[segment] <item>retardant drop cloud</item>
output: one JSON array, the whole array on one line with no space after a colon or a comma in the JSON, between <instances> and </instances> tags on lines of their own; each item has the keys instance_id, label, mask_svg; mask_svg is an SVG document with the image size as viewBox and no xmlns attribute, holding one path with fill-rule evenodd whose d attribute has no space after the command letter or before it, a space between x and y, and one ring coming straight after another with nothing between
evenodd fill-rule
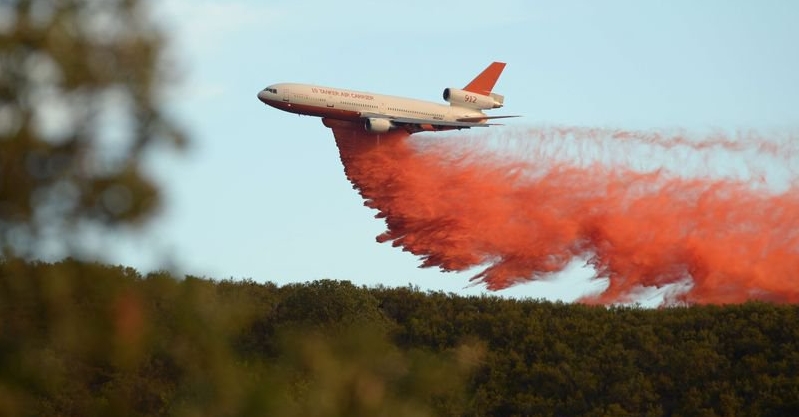
<instances>
[{"instance_id":1,"label":"retardant drop cloud","mask_svg":"<svg viewBox=\"0 0 799 417\"><path fill-rule=\"evenodd\" d=\"M558 273L577 257L584 257L609 284L604 291L582 301L604 303L631 301L643 287L659 287L689 281L682 292L668 296L664 302L727 303L756 299L784 302L799 302L799 185L796 178L798 142L783 134L770 138L749 132L732 137L717 133L700 137L677 133L543 127L523 130L506 129L496 137L470 133L462 137L412 136L400 131L376 136L345 128L333 128L347 177L387 226L387 231L376 238L419 256L423 267L437 267L447 271L460 271L479 266L484 269L473 278L493 291Z\"/></svg>"}]
</instances>

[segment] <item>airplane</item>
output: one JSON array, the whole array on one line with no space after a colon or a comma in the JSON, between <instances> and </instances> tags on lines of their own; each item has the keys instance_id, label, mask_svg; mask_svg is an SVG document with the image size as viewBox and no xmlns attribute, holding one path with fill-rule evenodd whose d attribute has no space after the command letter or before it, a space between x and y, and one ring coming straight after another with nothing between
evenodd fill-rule
<instances>
[{"instance_id":1,"label":"airplane","mask_svg":"<svg viewBox=\"0 0 799 417\"><path fill-rule=\"evenodd\" d=\"M408 98L306 84L286 83L272 84L256 94L262 102L277 109L297 114L321 117L326 127L362 127L366 132L379 134L394 130L404 130L409 134L424 131L438 131L498 125L487 120L520 116L487 116L482 110L501 108L504 103L504 96L491 92L506 64L502 62L493 62L462 89L446 88L443 92L443 98L449 105Z\"/></svg>"}]
</instances>

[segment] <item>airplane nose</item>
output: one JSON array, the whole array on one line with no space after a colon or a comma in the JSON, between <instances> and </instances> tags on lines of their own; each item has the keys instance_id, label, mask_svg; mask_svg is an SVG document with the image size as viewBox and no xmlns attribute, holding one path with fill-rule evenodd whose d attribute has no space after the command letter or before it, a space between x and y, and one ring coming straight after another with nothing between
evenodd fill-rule
<instances>
[{"instance_id":1,"label":"airplane nose","mask_svg":"<svg viewBox=\"0 0 799 417\"><path fill-rule=\"evenodd\" d=\"M261 102L267 103L268 98L269 100L268 94L264 89L257 94L257 96Z\"/></svg>"}]
</instances>

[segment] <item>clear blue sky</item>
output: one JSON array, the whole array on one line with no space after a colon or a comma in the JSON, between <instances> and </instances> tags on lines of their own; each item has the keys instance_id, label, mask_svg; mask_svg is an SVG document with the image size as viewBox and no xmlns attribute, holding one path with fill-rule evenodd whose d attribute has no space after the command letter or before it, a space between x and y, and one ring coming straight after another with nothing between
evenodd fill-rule
<instances>
[{"instance_id":1,"label":"clear blue sky","mask_svg":"<svg viewBox=\"0 0 799 417\"><path fill-rule=\"evenodd\" d=\"M508 123L508 129L545 125L647 129L680 127L690 129L794 129L799 123L799 1L513 1L351 1L165 0L152 3L161 21L168 26L175 71L183 78L168 95L169 110L174 113L193 139L185 155L164 154L152 158L153 173L161 180L167 201L164 210L143 235L117 247L109 258L145 271L167 266L184 273L217 278L248 278L282 284L323 278L348 279L358 284L400 286L411 283L427 289L476 294L483 288L467 288L470 272L455 274L417 268L418 258L374 239L385 228L346 180L332 135L317 118L300 117L266 107L255 98L258 90L277 82L313 83L438 101L443 87L462 86L494 59L509 63L495 90L506 96L504 113L525 115ZM590 272L576 267L550 282L521 285L500 294L572 300L597 286L586 281Z\"/></svg>"}]
</instances>

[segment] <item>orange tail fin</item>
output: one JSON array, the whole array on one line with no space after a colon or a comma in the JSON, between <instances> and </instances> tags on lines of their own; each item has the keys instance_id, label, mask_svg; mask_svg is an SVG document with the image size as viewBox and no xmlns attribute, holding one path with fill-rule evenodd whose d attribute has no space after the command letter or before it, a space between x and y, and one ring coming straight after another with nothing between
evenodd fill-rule
<instances>
[{"instance_id":1,"label":"orange tail fin","mask_svg":"<svg viewBox=\"0 0 799 417\"><path fill-rule=\"evenodd\" d=\"M483 95L489 95L502 72L506 64L502 62L493 62L467 85L464 90Z\"/></svg>"}]
</instances>

